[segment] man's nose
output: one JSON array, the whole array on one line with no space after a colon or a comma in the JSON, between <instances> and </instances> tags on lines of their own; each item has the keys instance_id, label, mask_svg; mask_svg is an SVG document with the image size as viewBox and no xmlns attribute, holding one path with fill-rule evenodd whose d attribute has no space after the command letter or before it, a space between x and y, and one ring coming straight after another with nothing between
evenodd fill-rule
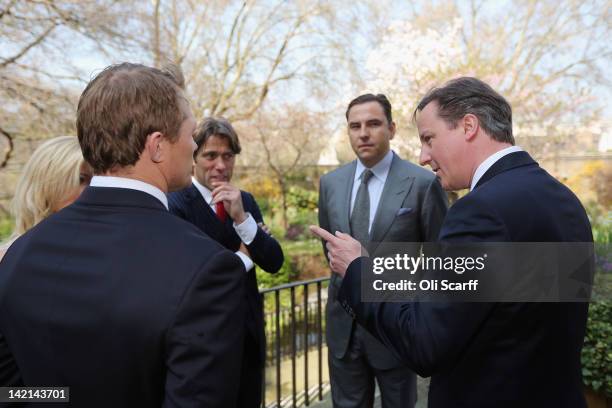
<instances>
[{"instance_id":1,"label":"man's nose","mask_svg":"<svg viewBox=\"0 0 612 408\"><path fill-rule=\"evenodd\" d=\"M421 148L419 159L419 161L420 165L424 166L431 163L431 157L429 153L426 148Z\"/></svg>"},{"instance_id":2,"label":"man's nose","mask_svg":"<svg viewBox=\"0 0 612 408\"><path fill-rule=\"evenodd\" d=\"M367 126L361 126L359 130L359 137L362 139L366 139L370 137L370 133Z\"/></svg>"},{"instance_id":3,"label":"man's nose","mask_svg":"<svg viewBox=\"0 0 612 408\"><path fill-rule=\"evenodd\" d=\"M215 160L215 161L214 165L215 169L222 171L223 170L226 168L226 164L221 155L219 155Z\"/></svg>"}]
</instances>

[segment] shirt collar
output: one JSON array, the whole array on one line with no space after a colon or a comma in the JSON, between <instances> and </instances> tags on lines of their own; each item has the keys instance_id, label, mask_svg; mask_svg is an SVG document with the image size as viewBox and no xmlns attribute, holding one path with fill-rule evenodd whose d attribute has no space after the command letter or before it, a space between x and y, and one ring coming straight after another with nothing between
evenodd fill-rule
<instances>
[{"instance_id":1,"label":"shirt collar","mask_svg":"<svg viewBox=\"0 0 612 408\"><path fill-rule=\"evenodd\" d=\"M370 169L375 177L379 179L384 182L385 181L390 169L391 163L393 159L393 151L389 150L385 156L375 165ZM363 172L366 168L360 160L357 160L357 165L355 173L355 180L360 179Z\"/></svg>"},{"instance_id":2,"label":"shirt collar","mask_svg":"<svg viewBox=\"0 0 612 408\"><path fill-rule=\"evenodd\" d=\"M517 146L512 146L501 150L495 153L490 156L478 166L472 180L470 187L470 192L474 189L478 182L490 167L503 157L511 153L512 153L524 150Z\"/></svg>"},{"instance_id":3,"label":"shirt collar","mask_svg":"<svg viewBox=\"0 0 612 408\"><path fill-rule=\"evenodd\" d=\"M206 203L210 205L210 204L212 200L212 192L205 186L198 182L196 178L192 176L192 181L197 190L198 190L204 199Z\"/></svg>"},{"instance_id":4,"label":"shirt collar","mask_svg":"<svg viewBox=\"0 0 612 408\"><path fill-rule=\"evenodd\" d=\"M120 177L95 175L91 180L90 186L95 187L102 187L123 188L141 191L153 196L161 202L167 210L168 208L168 201L164 192L158 188L148 183L136 179Z\"/></svg>"}]
</instances>

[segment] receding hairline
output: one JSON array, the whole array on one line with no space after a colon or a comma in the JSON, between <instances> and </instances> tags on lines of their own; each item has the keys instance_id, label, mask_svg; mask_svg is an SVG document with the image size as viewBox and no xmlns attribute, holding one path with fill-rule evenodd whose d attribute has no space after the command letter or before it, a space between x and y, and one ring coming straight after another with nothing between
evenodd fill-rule
<instances>
[{"instance_id":1,"label":"receding hairline","mask_svg":"<svg viewBox=\"0 0 612 408\"><path fill-rule=\"evenodd\" d=\"M487 83L475 77L460 77L451 80L439 87L434 87L423 96L412 115L414 123L417 119L417 113L423 111L432 102L437 102L437 116L448 124L450 129L454 129L462 118L471 114L477 118L481 127L492 139L514 145L515 141L512 131L512 107L504 97Z\"/></svg>"}]
</instances>

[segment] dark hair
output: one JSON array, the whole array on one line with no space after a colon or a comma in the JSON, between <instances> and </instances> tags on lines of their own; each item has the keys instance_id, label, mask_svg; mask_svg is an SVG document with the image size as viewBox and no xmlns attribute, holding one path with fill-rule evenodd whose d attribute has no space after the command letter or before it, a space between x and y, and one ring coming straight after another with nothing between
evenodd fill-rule
<instances>
[{"instance_id":1,"label":"dark hair","mask_svg":"<svg viewBox=\"0 0 612 408\"><path fill-rule=\"evenodd\" d=\"M194 153L194 159L200 150L206 143L209 138L213 136L219 136L228 140L231 151L235 154L239 154L241 151L241 147L238 136L233 127L227 119L219 117L206 117L203 121L197 128L194 134L194 140L197 145L197 149Z\"/></svg>"},{"instance_id":2,"label":"dark hair","mask_svg":"<svg viewBox=\"0 0 612 408\"><path fill-rule=\"evenodd\" d=\"M470 77L462 77L449 81L441 87L432 89L422 98L414 112L413 117L414 121L418 112L423 110L430 103L435 101L438 105L438 116L453 128L457 127L457 122L467 114L473 114L479 119L480 125L493 139L502 142L506 142L514 145L515 141L512 132L512 112L509 103L498 93L486 83L476 78Z\"/></svg>"},{"instance_id":3,"label":"dark hair","mask_svg":"<svg viewBox=\"0 0 612 408\"><path fill-rule=\"evenodd\" d=\"M100 174L118 166L123 167L135 164L139 159L142 152L148 135L154 132L160 132L173 143L178 137L178 131L185 118L185 112L181 104L186 103L181 90L173 79L168 74L157 69L138 64L123 63L107 67L88 84L80 98L77 110L77 134L85 160L92 166L95 174Z\"/></svg>"},{"instance_id":4,"label":"dark hair","mask_svg":"<svg viewBox=\"0 0 612 408\"><path fill-rule=\"evenodd\" d=\"M391 104L387 98L384 94L378 94L376 95L368 93L370 94L364 94L357 97L350 102L348 106L345 115L348 122L348 118L350 110L353 106L369 102L378 102L383 109L384 113L389 125L393 122L392 117L392 109Z\"/></svg>"}]
</instances>

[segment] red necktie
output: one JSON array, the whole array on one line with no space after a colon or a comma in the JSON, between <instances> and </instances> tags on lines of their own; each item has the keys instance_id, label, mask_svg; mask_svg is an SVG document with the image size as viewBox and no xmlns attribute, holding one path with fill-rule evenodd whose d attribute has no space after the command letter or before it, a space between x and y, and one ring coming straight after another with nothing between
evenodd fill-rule
<instances>
[{"instance_id":1,"label":"red necktie","mask_svg":"<svg viewBox=\"0 0 612 408\"><path fill-rule=\"evenodd\" d=\"M225 210L225 208L222 201L216 203L216 214L219 219L224 224L227 218L227 214Z\"/></svg>"}]
</instances>

